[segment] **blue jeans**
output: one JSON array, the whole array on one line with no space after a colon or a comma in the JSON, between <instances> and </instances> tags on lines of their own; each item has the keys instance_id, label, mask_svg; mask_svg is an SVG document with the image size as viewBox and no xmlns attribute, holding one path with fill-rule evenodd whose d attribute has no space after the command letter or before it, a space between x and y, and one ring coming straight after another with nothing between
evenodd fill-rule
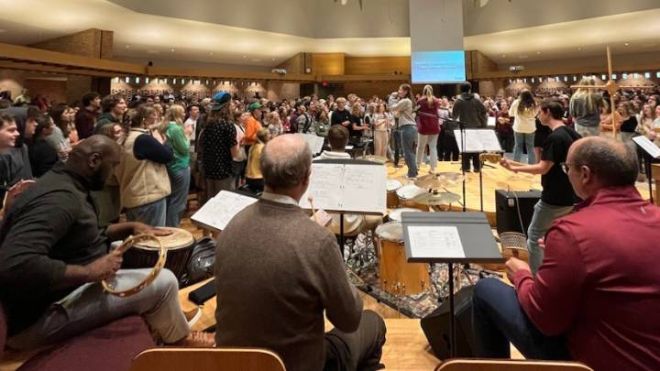
<instances>
[{"instance_id":1,"label":"blue jeans","mask_svg":"<svg viewBox=\"0 0 660 371\"><path fill-rule=\"evenodd\" d=\"M168 171L171 188L171 193L167 198L166 222L166 226L179 228L181 218L186 208L188 195L190 184L190 167L185 168L175 172Z\"/></svg>"},{"instance_id":2,"label":"blue jeans","mask_svg":"<svg viewBox=\"0 0 660 371\"><path fill-rule=\"evenodd\" d=\"M526 148L527 152L527 163L532 164L536 163L534 152L534 139L535 133L524 133L514 132L514 140L513 161L520 162L522 158L523 148L523 144Z\"/></svg>"},{"instance_id":3,"label":"blue jeans","mask_svg":"<svg viewBox=\"0 0 660 371\"><path fill-rule=\"evenodd\" d=\"M554 337L543 335L529 319L519 304L515 290L498 279L490 278L480 279L475 288L472 301L472 310L476 357L483 358L510 358L510 341L527 359L560 360L570 360L571 358L567 348L565 338L558 336Z\"/></svg>"},{"instance_id":4,"label":"blue jeans","mask_svg":"<svg viewBox=\"0 0 660 371\"><path fill-rule=\"evenodd\" d=\"M556 219L568 214L573 210L573 206L555 206L539 200L534 207L534 212L528 230L528 240L529 260L531 271L535 275L543 260L544 252L538 244L538 238L544 238L546 233Z\"/></svg>"},{"instance_id":5,"label":"blue jeans","mask_svg":"<svg viewBox=\"0 0 660 371\"><path fill-rule=\"evenodd\" d=\"M416 154L415 145L417 138L417 128L413 125L407 125L400 127L401 137L402 141L401 142L405 161L408 168L408 177L416 177L418 174L416 163Z\"/></svg>"},{"instance_id":6,"label":"blue jeans","mask_svg":"<svg viewBox=\"0 0 660 371\"><path fill-rule=\"evenodd\" d=\"M126 209L127 221L138 221L152 226L159 227L166 226L166 220L167 198L165 198L140 206L134 208Z\"/></svg>"}]
</instances>

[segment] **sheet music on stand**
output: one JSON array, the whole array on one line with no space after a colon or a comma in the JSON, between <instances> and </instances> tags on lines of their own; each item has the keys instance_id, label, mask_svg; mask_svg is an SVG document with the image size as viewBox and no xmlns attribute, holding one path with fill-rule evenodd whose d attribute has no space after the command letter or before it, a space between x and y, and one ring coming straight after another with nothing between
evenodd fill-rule
<instances>
[{"instance_id":1,"label":"sheet music on stand","mask_svg":"<svg viewBox=\"0 0 660 371\"><path fill-rule=\"evenodd\" d=\"M258 201L258 198L244 195L239 193L224 190L219 192L216 196L207 201L195 214L190 217L192 221L207 228L220 231L224 230L233 217L248 206Z\"/></svg>"},{"instance_id":2,"label":"sheet music on stand","mask_svg":"<svg viewBox=\"0 0 660 371\"><path fill-rule=\"evenodd\" d=\"M384 165L379 163L361 160L320 160L312 163L311 179L308 189L301 199L300 206L306 209L312 209L308 199L312 195L315 210L320 209L330 212L351 212L369 214L386 214L386 169Z\"/></svg>"},{"instance_id":3,"label":"sheet music on stand","mask_svg":"<svg viewBox=\"0 0 660 371\"><path fill-rule=\"evenodd\" d=\"M303 137L307 144L308 144L313 155L316 155L322 152L323 148L324 140L324 138L316 135L314 134L302 134Z\"/></svg>"},{"instance_id":4,"label":"sheet music on stand","mask_svg":"<svg viewBox=\"0 0 660 371\"><path fill-rule=\"evenodd\" d=\"M632 140L648 154L654 159L660 158L660 148L653 142L646 137L647 136L641 136L633 137Z\"/></svg>"},{"instance_id":5,"label":"sheet music on stand","mask_svg":"<svg viewBox=\"0 0 660 371\"><path fill-rule=\"evenodd\" d=\"M459 129L454 130L457 145L458 143L459 152L464 153L500 152L503 152L494 130L490 129L465 129L465 136L466 148L464 151L461 141L461 130Z\"/></svg>"}]
</instances>

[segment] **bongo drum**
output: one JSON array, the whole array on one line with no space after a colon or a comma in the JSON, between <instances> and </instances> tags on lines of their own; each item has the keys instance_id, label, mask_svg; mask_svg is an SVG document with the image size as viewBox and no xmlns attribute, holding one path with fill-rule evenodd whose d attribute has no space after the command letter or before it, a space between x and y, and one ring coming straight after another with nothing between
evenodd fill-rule
<instances>
[{"instance_id":1,"label":"bongo drum","mask_svg":"<svg viewBox=\"0 0 660 371\"><path fill-rule=\"evenodd\" d=\"M394 295L407 295L416 294L422 292L429 287L430 278L428 264L422 263L408 263L406 259L403 238L403 228L401 224L397 222L389 222L379 226L376 230L376 234L379 256L379 278L382 289Z\"/></svg>"},{"instance_id":2,"label":"bongo drum","mask_svg":"<svg viewBox=\"0 0 660 371\"><path fill-rule=\"evenodd\" d=\"M413 184L408 184L395 190L398 197L398 207L414 208L423 211L427 211L429 210L428 206L418 203L414 199L415 197L426 192L427 191Z\"/></svg>"},{"instance_id":3,"label":"bongo drum","mask_svg":"<svg viewBox=\"0 0 660 371\"><path fill-rule=\"evenodd\" d=\"M403 185L397 180L388 179L386 183L387 195L387 209L393 209L398 207L398 197L396 191Z\"/></svg>"},{"instance_id":4,"label":"bongo drum","mask_svg":"<svg viewBox=\"0 0 660 371\"><path fill-rule=\"evenodd\" d=\"M185 272L190 255L195 244L195 240L192 234L184 229L164 227L160 229L166 229L172 231L172 234L165 236L157 236L158 240L160 241L167 251L167 260L164 267L173 272L179 280ZM123 255L123 260L122 269L149 268L153 267L158 259L158 246L156 242L151 240L138 242Z\"/></svg>"}]
</instances>

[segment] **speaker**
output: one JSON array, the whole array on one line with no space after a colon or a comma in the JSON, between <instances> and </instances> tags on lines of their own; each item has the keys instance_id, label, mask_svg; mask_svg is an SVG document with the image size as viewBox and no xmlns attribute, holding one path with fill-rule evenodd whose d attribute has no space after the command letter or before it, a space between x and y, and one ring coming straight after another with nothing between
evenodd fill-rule
<instances>
[{"instance_id":1,"label":"speaker","mask_svg":"<svg viewBox=\"0 0 660 371\"><path fill-rule=\"evenodd\" d=\"M498 234L504 232L518 232L526 234L534 212L534 205L541 199L541 191L534 190L523 192L500 190L495 190L496 206L496 227ZM523 225L521 227L521 220Z\"/></svg>"},{"instance_id":2,"label":"speaker","mask_svg":"<svg viewBox=\"0 0 660 371\"><path fill-rule=\"evenodd\" d=\"M472 306L472 298L474 286L472 285L463 288L455 293L454 306L456 333L456 357L472 357L474 353L474 339L471 310ZM449 301L448 298L434 311L421 320L421 326L435 355L442 360L450 358L450 314Z\"/></svg>"}]
</instances>

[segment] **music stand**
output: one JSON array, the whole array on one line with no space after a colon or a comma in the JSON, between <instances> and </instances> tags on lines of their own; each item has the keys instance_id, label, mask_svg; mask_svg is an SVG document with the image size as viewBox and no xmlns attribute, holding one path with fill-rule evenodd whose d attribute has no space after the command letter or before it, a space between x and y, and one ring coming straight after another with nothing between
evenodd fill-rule
<instances>
[{"instance_id":1,"label":"music stand","mask_svg":"<svg viewBox=\"0 0 660 371\"><path fill-rule=\"evenodd\" d=\"M649 192L650 202L653 203L652 178L652 170L651 161L660 158L660 148L652 142L645 136L638 136L631 139L638 147L642 149L645 155L646 161L646 169Z\"/></svg>"},{"instance_id":2,"label":"music stand","mask_svg":"<svg viewBox=\"0 0 660 371\"><path fill-rule=\"evenodd\" d=\"M448 267L449 278L450 334L449 344L451 357L455 357L456 351L455 317L454 298L454 284L453 263L497 263L503 260L487 219L484 213L476 212L466 212L462 213L450 212L437 212L435 213L402 213L402 222L406 257L408 262L435 263L446 263ZM437 246L436 243L443 243L443 246ZM454 242L458 239L458 247Z\"/></svg>"}]
</instances>

